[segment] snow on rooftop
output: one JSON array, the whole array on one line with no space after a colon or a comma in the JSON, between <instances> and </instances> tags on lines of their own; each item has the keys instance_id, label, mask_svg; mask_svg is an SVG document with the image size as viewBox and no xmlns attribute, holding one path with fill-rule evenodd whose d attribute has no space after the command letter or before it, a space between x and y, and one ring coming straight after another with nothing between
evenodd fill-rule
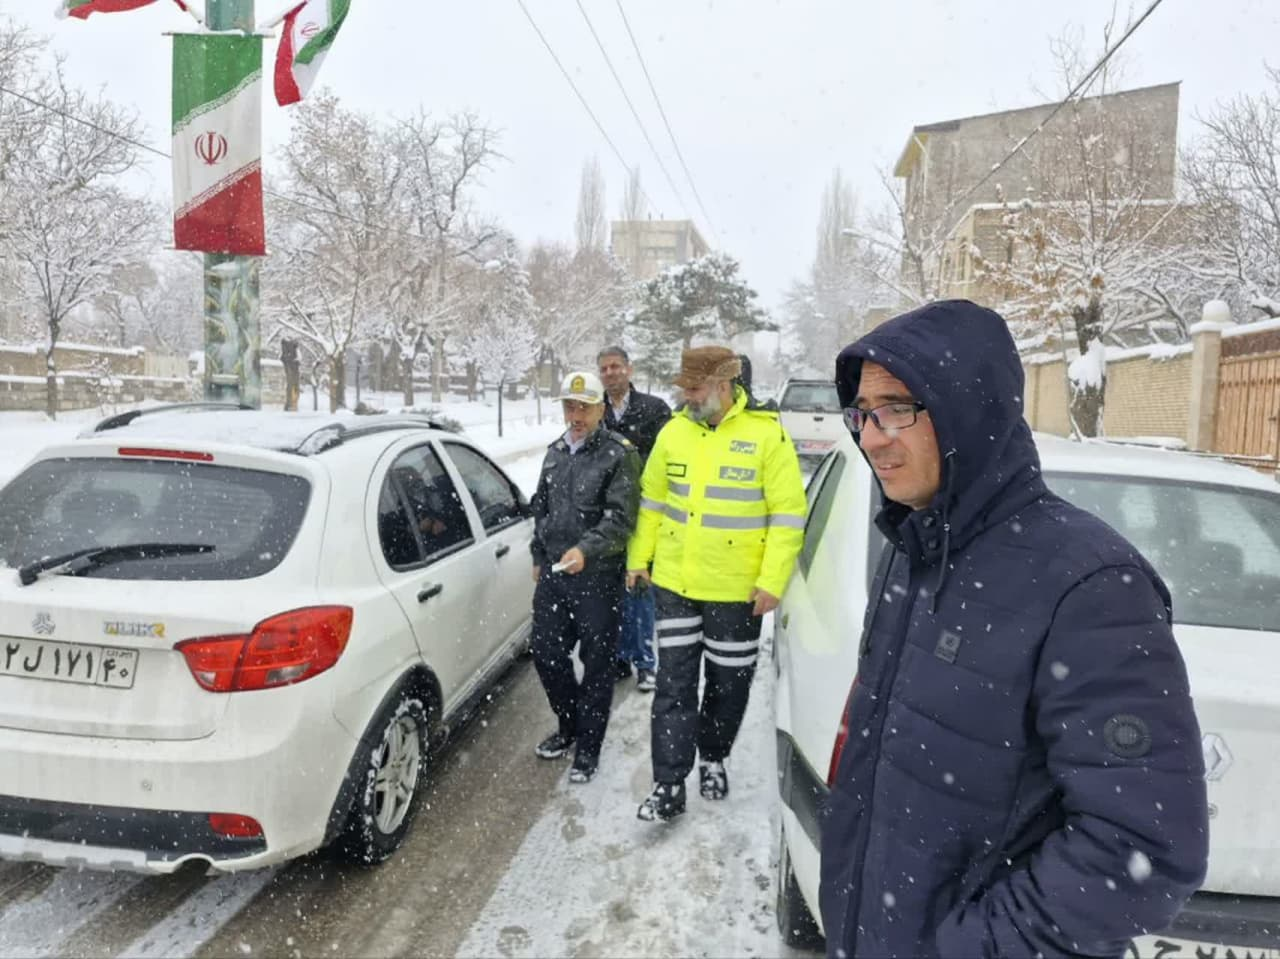
<instances>
[{"instance_id":1,"label":"snow on rooftop","mask_svg":"<svg viewBox=\"0 0 1280 959\"><path fill-rule=\"evenodd\" d=\"M123 426L97 434L87 431L81 436L128 436L132 442L142 438L153 440L179 440L185 443L226 444L276 450L295 450L309 437L327 427L363 425L371 420L341 409L338 413L191 409L160 412L142 416Z\"/></svg>"}]
</instances>

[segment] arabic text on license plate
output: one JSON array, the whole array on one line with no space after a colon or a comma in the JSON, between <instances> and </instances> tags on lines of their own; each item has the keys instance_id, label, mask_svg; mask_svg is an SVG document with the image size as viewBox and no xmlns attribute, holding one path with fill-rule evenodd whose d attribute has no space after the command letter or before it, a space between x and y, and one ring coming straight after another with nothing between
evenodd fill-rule
<instances>
[{"instance_id":1,"label":"arabic text on license plate","mask_svg":"<svg viewBox=\"0 0 1280 959\"><path fill-rule=\"evenodd\" d=\"M0 636L0 675L126 689L133 687L138 650Z\"/></svg>"},{"instance_id":2,"label":"arabic text on license plate","mask_svg":"<svg viewBox=\"0 0 1280 959\"><path fill-rule=\"evenodd\" d=\"M799 450L803 452L826 452L834 446L834 441L802 441L799 445Z\"/></svg>"},{"instance_id":3,"label":"arabic text on license plate","mask_svg":"<svg viewBox=\"0 0 1280 959\"><path fill-rule=\"evenodd\" d=\"M1126 959L1247 959L1280 959L1280 947L1238 946L1191 941L1159 935L1139 937L1130 944L1125 954Z\"/></svg>"}]
</instances>

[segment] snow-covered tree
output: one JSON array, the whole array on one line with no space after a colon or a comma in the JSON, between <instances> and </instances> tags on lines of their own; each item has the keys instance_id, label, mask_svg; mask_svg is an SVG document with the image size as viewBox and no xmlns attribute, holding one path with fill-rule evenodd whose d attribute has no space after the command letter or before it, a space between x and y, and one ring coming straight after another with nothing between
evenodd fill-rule
<instances>
[{"instance_id":1,"label":"snow-covered tree","mask_svg":"<svg viewBox=\"0 0 1280 959\"><path fill-rule=\"evenodd\" d=\"M373 118L344 107L333 94L323 91L296 108L291 136L282 152L283 176L270 197L267 211L273 225L272 256L266 260L266 312L276 325L275 335L293 336L310 355L323 358L329 369L331 410L345 406L345 369L347 352L374 337L385 325L390 307L390 266L399 244L403 243L406 224L399 203L406 170L400 156Z\"/></svg>"},{"instance_id":2,"label":"snow-covered tree","mask_svg":"<svg viewBox=\"0 0 1280 959\"><path fill-rule=\"evenodd\" d=\"M161 353L182 354L200 347L202 333L202 282L199 256L190 253L176 251L126 265L115 272L105 292L94 301L95 308L111 320L112 330L101 329L96 337L87 332L72 331L77 338L95 339L123 347L137 344Z\"/></svg>"},{"instance_id":3,"label":"snow-covered tree","mask_svg":"<svg viewBox=\"0 0 1280 959\"><path fill-rule=\"evenodd\" d=\"M669 268L645 284L642 298L631 327L633 341L637 348L637 367L654 379L664 379L670 376L678 364L681 347L688 348L695 339L723 342L743 333L778 329L756 302L757 293L738 276L739 263L724 253L713 253Z\"/></svg>"},{"instance_id":4,"label":"snow-covered tree","mask_svg":"<svg viewBox=\"0 0 1280 959\"><path fill-rule=\"evenodd\" d=\"M1205 130L1199 142L1182 156L1183 178L1191 198L1193 226L1203 238L1209 255L1191 265L1198 277L1210 284L1209 297L1231 301L1234 315L1243 318L1280 316L1280 69L1267 68L1271 88L1256 96L1242 95L1199 119Z\"/></svg>"},{"instance_id":5,"label":"snow-covered tree","mask_svg":"<svg viewBox=\"0 0 1280 959\"><path fill-rule=\"evenodd\" d=\"M38 318L46 357L47 415L55 418L59 404L55 350L70 314L107 291L114 275L123 267L140 262L159 236L160 212L153 203L123 191L117 180L135 165L138 151L127 139L137 140L142 131L138 119L104 99L92 96L69 85L58 62L51 75L26 81L35 98L56 108L18 116L21 137L11 136L7 127L0 162L0 262L12 263L11 280L17 284L16 295L31 317ZM34 52L13 52L11 38L8 62L34 67Z\"/></svg>"},{"instance_id":6,"label":"snow-covered tree","mask_svg":"<svg viewBox=\"0 0 1280 959\"><path fill-rule=\"evenodd\" d=\"M501 236L497 226L475 216L470 195L497 158L498 135L477 116L464 112L440 121L422 111L397 125L391 143L406 171L402 207L415 237L406 241L397 256L399 280L393 284L393 303L386 334L395 346L404 368L405 405L413 405L412 369L424 351L431 359L433 403L442 400L447 346L461 332L468 305L467 291L456 289L463 275L487 258L480 252Z\"/></svg>"},{"instance_id":7,"label":"snow-covered tree","mask_svg":"<svg viewBox=\"0 0 1280 959\"><path fill-rule=\"evenodd\" d=\"M1109 66L1102 69L1091 98L1071 101L1062 112L1063 122L1044 130L1029 153L1034 195L1002 201L999 241L995 249L968 248L980 278L997 291L996 305L1020 335L1054 332L1075 346L1079 356L1068 367L1073 427L1085 436L1100 435L1105 408L1106 344L1184 339L1199 306L1197 288L1181 265L1197 257L1195 240L1186 229L1188 210L1167 193L1159 157L1174 145L1134 139L1128 117L1107 98L1115 78ZM1065 82L1071 88L1092 58L1082 54L1079 44L1061 41L1054 47Z\"/></svg>"},{"instance_id":8,"label":"snow-covered tree","mask_svg":"<svg viewBox=\"0 0 1280 959\"><path fill-rule=\"evenodd\" d=\"M786 369L829 369L838 350L862 332L861 325L870 306L896 297L879 275L890 271L884 257L856 226L860 221L857 199L841 171L836 170L825 188L821 202L815 256L807 279L792 284L782 307L783 347L780 357Z\"/></svg>"},{"instance_id":9,"label":"snow-covered tree","mask_svg":"<svg viewBox=\"0 0 1280 959\"><path fill-rule=\"evenodd\" d=\"M603 252L608 244L608 231L605 212L605 183L598 159L593 157L583 165L580 184L577 212L575 220L575 237L578 251L586 250Z\"/></svg>"},{"instance_id":10,"label":"snow-covered tree","mask_svg":"<svg viewBox=\"0 0 1280 959\"><path fill-rule=\"evenodd\" d=\"M527 265L535 308L535 322L540 344L538 369L550 366L553 380L558 380L565 367L585 344L616 340L621 336L623 319L633 288L621 264L606 250L583 249L576 252L561 244L538 243L528 252Z\"/></svg>"},{"instance_id":11,"label":"snow-covered tree","mask_svg":"<svg viewBox=\"0 0 1280 959\"><path fill-rule=\"evenodd\" d=\"M484 383L496 385L498 394L498 433L503 436L502 397L508 384L520 380L534 364L537 353L537 335L533 324L534 304L529 287L529 275L520 262L513 242L501 257L485 264L476 323L466 339L464 349L469 361L474 363Z\"/></svg>"}]
</instances>

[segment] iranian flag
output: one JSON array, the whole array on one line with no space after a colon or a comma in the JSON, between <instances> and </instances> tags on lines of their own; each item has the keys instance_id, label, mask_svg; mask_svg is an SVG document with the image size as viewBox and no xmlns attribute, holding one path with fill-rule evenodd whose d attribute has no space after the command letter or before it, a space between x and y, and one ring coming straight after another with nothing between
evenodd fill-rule
<instances>
[{"instance_id":1,"label":"iranian flag","mask_svg":"<svg viewBox=\"0 0 1280 959\"><path fill-rule=\"evenodd\" d=\"M299 102L306 96L321 65L348 13L350 0L304 0L285 14L281 41L277 53L274 82L275 94L278 104L284 106Z\"/></svg>"},{"instance_id":2,"label":"iranian flag","mask_svg":"<svg viewBox=\"0 0 1280 959\"><path fill-rule=\"evenodd\" d=\"M262 45L260 36L179 34L174 37L173 110L174 239L178 249L262 256L265 250L260 130L261 114Z\"/></svg>"},{"instance_id":3,"label":"iranian flag","mask_svg":"<svg viewBox=\"0 0 1280 959\"><path fill-rule=\"evenodd\" d=\"M60 0L56 11L60 17L69 16L80 19L85 19L93 13L101 12L106 13L128 11L150 5L157 0ZM191 13L189 5L181 0L173 0L176 5L185 12Z\"/></svg>"}]
</instances>

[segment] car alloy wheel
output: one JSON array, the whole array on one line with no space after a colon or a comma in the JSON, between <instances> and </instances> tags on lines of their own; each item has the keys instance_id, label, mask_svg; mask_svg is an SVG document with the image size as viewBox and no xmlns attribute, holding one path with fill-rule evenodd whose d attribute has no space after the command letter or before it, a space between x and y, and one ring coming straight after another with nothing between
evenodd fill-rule
<instances>
[{"instance_id":1,"label":"car alloy wheel","mask_svg":"<svg viewBox=\"0 0 1280 959\"><path fill-rule=\"evenodd\" d=\"M403 822L410 808L420 776L422 757L419 730L414 720L409 715L402 715L393 720L384 731L382 741L374 755L377 771L373 783L374 823L383 834L393 834Z\"/></svg>"}]
</instances>

